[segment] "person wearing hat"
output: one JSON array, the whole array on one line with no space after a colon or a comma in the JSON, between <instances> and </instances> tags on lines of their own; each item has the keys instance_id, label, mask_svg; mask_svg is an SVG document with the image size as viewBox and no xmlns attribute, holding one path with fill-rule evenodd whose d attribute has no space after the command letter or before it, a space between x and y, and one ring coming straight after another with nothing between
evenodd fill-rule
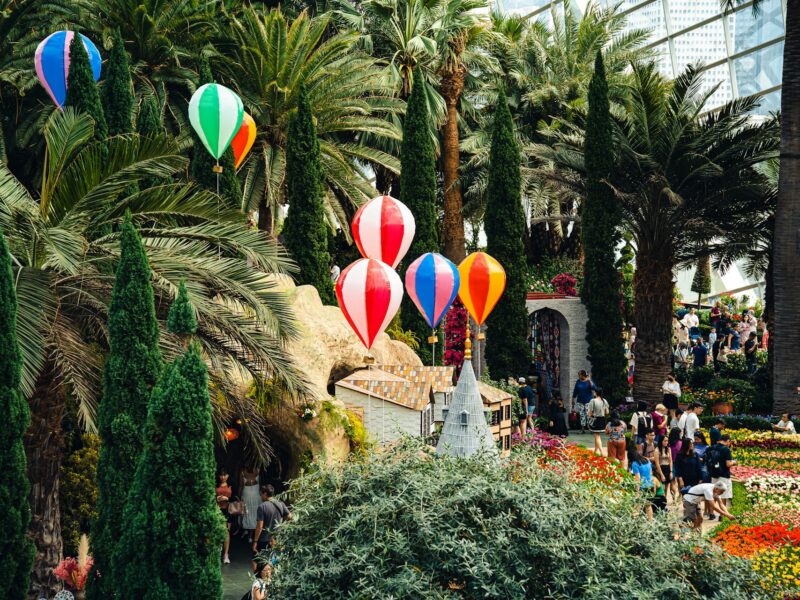
<instances>
[{"instance_id":1,"label":"person wearing hat","mask_svg":"<svg viewBox=\"0 0 800 600\"><path fill-rule=\"evenodd\" d=\"M526 424L532 431L533 427L533 416L535 409L535 393L525 377L518 377L519 388L518 393L524 411L520 417L520 430L523 436L526 432Z\"/></svg>"},{"instance_id":2,"label":"person wearing hat","mask_svg":"<svg viewBox=\"0 0 800 600\"><path fill-rule=\"evenodd\" d=\"M705 502L706 510L710 513L716 512L725 517L734 520L737 518L725 508L720 501L721 496L725 493L725 484L719 483L702 483L682 490L683 500L684 521L692 523L692 529L699 529L703 521L703 510L701 510L701 503Z\"/></svg>"},{"instance_id":3,"label":"person wearing hat","mask_svg":"<svg viewBox=\"0 0 800 600\"><path fill-rule=\"evenodd\" d=\"M271 566L272 562L269 550L262 550L256 554L253 560L254 566L253 579L250 592L250 600L265 600L267 597L269 583L271 576Z\"/></svg>"}]
</instances>

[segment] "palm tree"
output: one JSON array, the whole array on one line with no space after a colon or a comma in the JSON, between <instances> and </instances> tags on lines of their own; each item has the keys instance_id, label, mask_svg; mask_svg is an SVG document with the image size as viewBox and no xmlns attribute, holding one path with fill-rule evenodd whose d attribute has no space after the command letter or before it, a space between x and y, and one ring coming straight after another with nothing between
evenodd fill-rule
<instances>
[{"instance_id":1,"label":"palm tree","mask_svg":"<svg viewBox=\"0 0 800 600\"><path fill-rule=\"evenodd\" d=\"M393 91L394 96L406 102L410 96L414 69L422 70L431 128L431 137L438 148L438 129L444 121L445 111L444 101L436 89L437 78L435 60L437 56L435 34L435 28L439 22L438 16L447 0L368 0L359 4L358 9L346 0L342 0L334 14L338 21L346 28L361 32L362 46L381 62L383 80ZM389 170L378 167L376 171L376 188L382 192L391 192L395 197L399 197L399 178ZM364 137L379 148L392 156L399 156L400 144L398 140L383 137L372 140ZM399 114L386 115L399 128L403 128Z\"/></svg>"},{"instance_id":2,"label":"palm tree","mask_svg":"<svg viewBox=\"0 0 800 600\"><path fill-rule=\"evenodd\" d=\"M488 23L481 11L487 7L486 0L447 0L442 9L435 26L435 38L437 46L437 72L439 77L438 90L445 102L446 115L441 134L442 139L441 148L444 194L443 209L443 253L457 264L465 257L465 243L464 218L462 208L462 196L459 181L460 158L459 107L468 71L469 53L487 38ZM472 58L478 57L477 52Z\"/></svg>"},{"instance_id":3,"label":"palm tree","mask_svg":"<svg viewBox=\"0 0 800 600\"><path fill-rule=\"evenodd\" d=\"M147 177L175 175L187 167L176 145L162 138L116 137L106 140L107 156L93 140L93 120L70 110L54 113L45 127L46 150L42 183L34 196L19 182L5 164L0 164L0 227L6 234L14 262L19 306L18 333L23 363L21 388L31 402L32 424L26 439L31 478L32 530L38 549L33 582L46 588L61 552L59 524L59 469L64 456L62 422L66 412L76 412L85 429L93 429L104 353L108 347L107 320L115 263L119 255L118 226L129 209L138 225L151 263L158 316L163 322L181 279L185 279L198 315L198 336L209 370L219 429L236 416L251 423L254 445L268 450L268 440L258 432L263 421L239 389L243 377L268 378L295 393L303 392L305 382L285 352L284 344L296 331L286 297L275 288L274 274L285 274L294 268L275 244L259 232L245 229L242 213L221 208L219 198L190 184L170 183L131 193L131 185ZM181 350L179 340L166 332L162 336L162 354L168 358Z\"/></svg>"},{"instance_id":4,"label":"palm tree","mask_svg":"<svg viewBox=\"0 0 800 600\"><path fill-rule=\"evenodd\" d=\"M671 367L673 269L690 264L703 254L716 252L718 240L741 231L742 216L760 215L771 188L765 176L755 167L776 155L778 147L778 124L774 119L755 124L747 114L758 104L756 99L742 99L729 103L716 112L701 117L706 101L715 90L699 94L701 74L692 66L673 82L663 79L653 63L633 65L630 98L615 124L616 170L610 183L623 209L625 227L631 232L636 250L636 269L634 280L637 343L634 397L652 402L658 400L660 386ZM556 166L551 179L579 194L583 169L583 116L575 124L560 120L561 131L551 133L551 144L537 147L538 157Z\"/></svg>"},{"instance_id":5,"label":"palm tree","mask_svg":"<svg viewBox=\"0 0 800 600\"><path fill-rule=\"evenodd\" d=\"M501 76L490 80L475 93L492 99L501 83L516 121L518 140L523 152L523 196L529 204L526 211L531 220L531 236L543 237L550 233L557 252L577 252L580 228L575 225L567 236L567 223L577 217L579 198L542 182L533 169L537 164L531 144L542 140L542 132L558 117L568 119L574 110L585 109L588 85L594 71L594 62L597 51L602 49L607 66L611 101L621 103L626 96L627 68L633 58L647 59L649 52L642 49L650 34L647 30L627 30L625 18L614 8L605 9L590 3L582 14L576 14L568 2L562 16L553 15L553 28L540 21L531 22L516 16L494 12L490 14L493 36L489 39L487 48L499 66ZM482 211L489 151L488 128L492 115L481 111L461 144L468 157L462 168L467 213ZM537 246L530 239L529 248Z\"/></svg>"},{"instance_id":6,"label":"palm tree","mask_svg":"<svg viewBox=\"0 0 800 600\"><path fill-rule=\"evenodd\" d=\"M358 50L359 34L354 32L337 33L330 32L330 15L311 18L304 12L289 24L280 9L263 13L249 5L232 18L231 25L218 32L219 71L239 93L257 125L257 138L250 157L242 168L244 181L243 208L248 213L259 210L259 228L271 232L279 206L285 202L285 149L289 115L296 107L301 83L305 84L315 119L320 142L328 215L331 223L347 223L355 208L376 193L363 167L368 163L398 173L398 159L361 140L381 138L396 140L402 136L399 128L384 117L402 112L404 103L392 97L392 89L383 80L376 60Z\"/></svg>"},{"instance_id":7,"label":"palm tree","mask_svg":"<svg viewBox=\"0 0 800 600\"><path fill-rule=\"evenodd\" d=\"M800 70L800 0L786 0L786 10L781 102L781 133L780 172L775 216L773 270L772 274L774 335L769 338L772 344L770 351L773 375L772 382L775 413L785 412L796 413L800 410L800 380L794 356L800 343L800 242L800 202L797 198L797 190L800 185ZM721 0L724 9L732 9L737 2L733 0ZM753 10L758 10L763 0L754 0Z\"/></svg>"}]
</instances>

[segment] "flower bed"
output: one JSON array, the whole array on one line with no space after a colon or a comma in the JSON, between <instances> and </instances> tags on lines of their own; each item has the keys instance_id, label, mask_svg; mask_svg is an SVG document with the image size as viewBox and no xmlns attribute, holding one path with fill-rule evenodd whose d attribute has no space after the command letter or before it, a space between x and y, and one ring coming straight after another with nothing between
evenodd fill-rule
<instances>
[{"instance_id":1,"label":"flower bed","mask_svg":"<svg viewBox=\"0 0 800 600\"><path fill-rule=\"evenodd\" d=\"M744 490L738 485L739 493L746 494L749 506L739 516L738 522L726 522L712 534L712 539L730 554L750 559L754 569L760 576L763 589L777 598L788 598L800 594L800 435L788 435L742 429L730 431L732 452L739 464L731 468L733 478L743 484Z\"/></svg>"}]
</instances>

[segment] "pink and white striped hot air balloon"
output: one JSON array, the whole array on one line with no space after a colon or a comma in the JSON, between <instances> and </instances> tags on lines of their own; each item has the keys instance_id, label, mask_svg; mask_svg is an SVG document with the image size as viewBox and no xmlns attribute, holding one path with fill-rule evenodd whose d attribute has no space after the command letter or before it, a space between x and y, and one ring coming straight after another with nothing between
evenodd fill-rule
<instances>
[{"instance_id":1,"label":"pink and white striped hot air balloon","mask_svg":"<svg viewBox=\"0 0 800 600\"><path fill-rule=\"evenodd\" d=\"M372 258L366 258L355 261L343 270L336 283L336 293L341 310L351 327L369 351L376 337L384 331L399 309L403 294L403 286L399 275L386 264Z\"/></svg>"},{"instance_id":2,"label":"pink and white striped hot air balloon","mask_svg":"<svg viewBox=\"0 0 800 600\"><path fill-rule=\"evenodd\" d=\"M406 254L412 242L415 232L415 220L413 214L404 204L387 195L374 198L362 206L357 212L352 223L352 234L359 250L364 257L379 260L395 268Z\"/></svg>"}]
</instances>

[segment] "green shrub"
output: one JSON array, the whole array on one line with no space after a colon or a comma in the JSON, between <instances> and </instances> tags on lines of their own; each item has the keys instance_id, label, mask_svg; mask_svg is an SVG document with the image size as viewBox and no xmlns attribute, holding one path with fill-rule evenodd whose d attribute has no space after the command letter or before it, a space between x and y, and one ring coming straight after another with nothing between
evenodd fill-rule
<instances>
[{"instance_id":1,"label":"green shrub","mask_svg":"<svg viewBox=\"0 0 800 600\"><path fill-rule=\"evenodd\" d=\"M688 371L687 379L689 387L694 389L701 388L706 388L711 380L714 379L715 374L712 366L708 366L704 367L695 367Z\"/></svg>"},{"instance_id":2,"label":"green shrub","mask_svg":"<svg viewBox=\"0 0 800 600\"><path fill-rule=\"evenodd\" d=\"M89 534L91 524L97 516L96 506L98 494L96 471L99 458L100 440L97 435L85 434L81 438L83 446L68 456L61 468L60 492L61 524L65 556L77 556L79 543L81 534Z\"/></svg>"},{"instance_id":3,"label":"green shrub","mask_svg":"<svg viewBox=\"0 0 800 600\"><path fill-rule=\"evenodd\" d=\"M720 370L720 375L725 378L748 379L748 369L745 358L743 354L729 354L727 363L722 366Z\"/></svg>"},{"instance_id":4,"label":"green shrub","mask_svg":"<svg viewBox=\"0 0 800 600\"><path fill-rule=\"evenodd\" d=\"M417 441L405 440L390 450L336 467L325 466L292 482L288 495L296 518L282 525L277 534L278 562L270 593L285 600L297 598L424 598L428 600L466 598L661 598L765 598L747 562L712 550L709 541L693 536L672 542L672 525L666 517L647 522L632 493L600 494L560 473L542 470L532 454L516 453L513 459L499 463L483 455L469 460L435 456Z\"/></svg>"},{"instance_id":5,"label":"green shrub","mask_svg":"<svg viewBox=\"0 0 800 600\"><path fill-rule=\"evenodd\" d=\"M700 417L701 427L708 430L717 420L722 419L725 423L727 428L732 429L749 429L755 431L770 431L772 427L773 421L764 417L745 415L741 415L721 417L710 415ZM795 419L794 422L797 429L800 429L800 420Z\"/></svg>"}]
</instances>

